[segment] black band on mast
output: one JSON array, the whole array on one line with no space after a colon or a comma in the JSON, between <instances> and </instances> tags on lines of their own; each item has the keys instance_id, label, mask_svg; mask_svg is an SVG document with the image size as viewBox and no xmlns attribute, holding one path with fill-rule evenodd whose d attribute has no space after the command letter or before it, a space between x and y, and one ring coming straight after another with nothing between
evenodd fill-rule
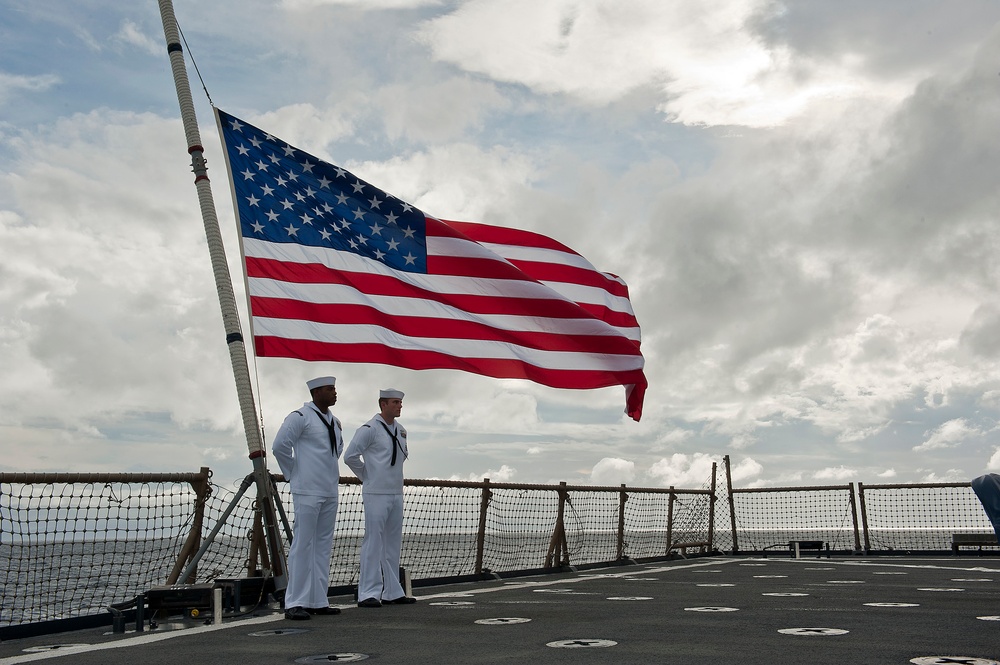
<instances>
[{"instance_id":1,"label":"black band on mast","mask_svg":"<svg viewBox=\"0 0 1000 665\"><path fill-rule=\"evenodd\" d=\"M167 50L168 54L175 52L183 52L183 49L180 43L176 42L173 42L167 45Z\"/></svg>"}]
</instances>

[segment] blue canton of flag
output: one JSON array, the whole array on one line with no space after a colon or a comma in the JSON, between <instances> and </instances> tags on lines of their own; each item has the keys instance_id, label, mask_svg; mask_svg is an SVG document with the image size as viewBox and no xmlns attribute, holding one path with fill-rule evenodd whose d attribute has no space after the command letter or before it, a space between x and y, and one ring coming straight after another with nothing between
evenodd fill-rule
<instances>
[{"instance_id":1,"label":"blue canton of flag","mask_svg":"<svg viewBox=\"0 0 1000 665\"><path fill-rule=\"evenodd\" d=\"M396 270L420 273L427 272L426 219L421 211L369 184L342 168L331 165L219 110L218 114L230 165L242 236L278 243L291 243L348 251L380 262Z\"/></svg>"}]
</instances>

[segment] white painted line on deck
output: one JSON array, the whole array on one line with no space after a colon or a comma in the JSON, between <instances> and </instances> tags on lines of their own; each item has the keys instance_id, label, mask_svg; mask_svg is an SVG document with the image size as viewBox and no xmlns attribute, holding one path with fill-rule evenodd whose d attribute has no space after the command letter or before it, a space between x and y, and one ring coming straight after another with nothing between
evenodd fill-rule
<instances>
[{"instance_id":1,"label":"white painted line on deck","mask_svg":"<svg viewBox=\"0 0 1000 665\"><path fill-rule=\"evenodd\" d=\"M110 642L92 645L80 645L62 649L40 653L32 653L0 659L0 665L23 663L77 654L143 645L162 641L182 636L214 632L239 627L245 627L285 620L282 613L267 616L241 620L217 625L193 627L177 631L144 633Z\"/></svg>"}]
</instances>

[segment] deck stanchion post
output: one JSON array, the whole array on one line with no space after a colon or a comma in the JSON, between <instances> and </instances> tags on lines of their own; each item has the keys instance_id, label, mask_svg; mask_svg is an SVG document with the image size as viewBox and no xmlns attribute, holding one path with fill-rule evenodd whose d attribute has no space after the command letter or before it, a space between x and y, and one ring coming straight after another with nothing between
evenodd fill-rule
<instances>
[{"instance_id":1,"label":"deck stanchion post","mask_svg":"<svg viewBox=\"0 0 1000 665\"><path fill-rule=\"evenodd\" d=\"M194 512L192 520L192 526L172 570L165 583L170 586L176 583L183 568L195 555L201 545L201 537L203 526L205 505L210 492L210 481L211 471L209 467L202 467L196 477L190 481L191 486L195 493ZM192 583L196 575L196 567L190 573ZM189 579L183 582L188 583Z\"/></svg>"},{"instance_id":2,"label":"deck stanchion post","mask_svg":"<svg viewBox=\"0 0 1000 665\"><path fill-rule=\"evenodd\" d=\"M669 556L672 549L673 541L673 521L674 503L676 500L676 496L674 490L674 486L670 486L669 490L670 490L668 501L668 503L666 537L666 547L665 556Z\"/></svg>"},{"instance_id":3,"label":"deck stanchion post","mask_svg":"<svg viewBox=\"0 0 1000 665\"><path fill-rule=\"evenodd\" d=\"M850 509L853 527L854 543L854 553L861 553L861 546L859 533L857 504L855 496L855 489L853 483L848 483L848 487L850 503Z\"/></svg>"},{"instance_id":4,"label":"deck stanchion post","mask_svg":"<svg viewBox=\"0 0 1000 665\"><path fill-rule=\"evenodd\" d=\"M560 565L570 565L564 523L564 517L565 505L568 500L568 492L566 488L567 482L561 481L558 491L558 503L557 518L546 556L545 568L550 568Z\"/></svg>"},{"instance_id":5,"label":"deck stanchion post","mask_svg":"<svg viewBox=\"0 0 1000 665\"><path fill-rule=\"evenodd\" d=\"M492 493L489 486L490 482L490 478L484 478L483 483L477 537L477 549L475 567L475 574L480 575L483 571L484 549L488 507L492 496Z\"/></svg>"},{"instance_id":6,"label":"deck stanchion post","mask_svg":"<svg viewBox=\"0 0 1000 665\"><path fill-rule=\"evenodd\" d=\"M871 553L871 549L867 511L864 492L864 486L862 482L857 483L863 534L864 534L864 551L866 555ZM857 525L855 522L855 528L857 531Z\"/></svg>"},{"instance_id":7,"label":"deck stanchion post","mask_svg":"<svg viewBox=\"0 0 1000 665\"><path fill-rule=\"evenodd\" d=\"M727 489L732 539L732 554L738 554L739 550L737 532L737 527L735 513L734 495L732 481L731 464L729 454L723 457L726 473Z\"/></svg>"},{"instance_id":8,"label":"deck stanchion post","mask_svg":"<svg viewBox=\"0 0 1000 665\"><path fill-rule=\"evenodd\" d=\"M622 483L619 495L619 510L617 536L617 554L616 559L620 561L625 558L625 542L624 537L625 515L625 507L628 496L626 492L626 484Z\"/></svg>"},{"instance_id":9,"label":"deck stanchion post","mask_svg":"<svg viewBox=\"0 0 1000 665\"><path fill-rule=\"evenodd\" d=\"M709 509L709 518L707 536L707 545L708 551L713 551L714 525L716 500L716 492L717 463L713 462L712 465L710 502Z\"/></svg>"}]
</instances>

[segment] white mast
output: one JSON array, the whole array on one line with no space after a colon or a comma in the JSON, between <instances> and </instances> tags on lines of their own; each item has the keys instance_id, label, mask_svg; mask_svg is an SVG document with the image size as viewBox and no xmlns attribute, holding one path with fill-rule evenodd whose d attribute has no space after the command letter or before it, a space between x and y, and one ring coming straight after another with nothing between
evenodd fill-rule
<instances>
[{"instance_id":1,"label":"white mast","mask_svg":"<svg viewBox=\"0 0 1000 665\"><path fill-rule=\"evenodd\" d=\"M160 13L187 142L209 249L243 421L258 497L258 505L262 513L263 524L276 591L287 587L287 572L282 541L278 531L275 510L275 500L270 477L266 470L265 451L256 412L245 346L240 327L238 312L212 192L189 84L179 32L171 0L159 0Z\"/></svg>"}]
</instances>

